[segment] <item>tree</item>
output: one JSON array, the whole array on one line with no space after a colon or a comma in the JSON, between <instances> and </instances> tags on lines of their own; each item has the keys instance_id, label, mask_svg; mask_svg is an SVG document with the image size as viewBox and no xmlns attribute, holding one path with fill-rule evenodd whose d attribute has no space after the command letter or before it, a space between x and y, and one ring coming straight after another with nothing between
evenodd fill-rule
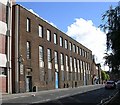
<instances>
[{"instance_id":1,"label":"tree","mask_svg":"<svg viewBox=\"0 0 120 105\"><path fill-rule=\"evenodd\" d=\"M102 81L106 80L104 81L106 81L110 79L109 75L104 71L102 69L101 74Z\"/></svg>"},{"instance_id":2,"label":"tree","mask_svg":"<svg viewBox=\"0 0 120 105\"><path fill-rule=\"evenodd\" d=\"M102 17L102 20L106 22L105 23L100 25L101 29L103 29L106 34L107 39L106 41L107 53L105 57L104 58L106 59L105 63L108 64L109 67L112 68L113 73L114 72L118 72L120 65L120 7L118 6L114 8L111 6L109 10L108 9ZM111 52L109 55L108 51L112 51Z\"/></svg>"}]
</instances>

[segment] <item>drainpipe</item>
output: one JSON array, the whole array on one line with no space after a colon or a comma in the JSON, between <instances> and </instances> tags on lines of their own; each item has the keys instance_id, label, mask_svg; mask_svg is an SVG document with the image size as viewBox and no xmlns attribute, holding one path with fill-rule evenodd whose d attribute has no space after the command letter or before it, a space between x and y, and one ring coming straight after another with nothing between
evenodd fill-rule
<instances>
[{"instance_id":1,"label":"drainpipe","mask_svg":"<svg viewBox=\"0 0 120 105\"><path fill-rule=\"evenodd\" d=\"M18 36L19 34L19 29L18 31L19 25L19 6L16 6L15 11L15 28L16 26L15 33L15 92L18 93L19 93L19 44L18 46L19 40Z\"/></svg>"}]
</instances>

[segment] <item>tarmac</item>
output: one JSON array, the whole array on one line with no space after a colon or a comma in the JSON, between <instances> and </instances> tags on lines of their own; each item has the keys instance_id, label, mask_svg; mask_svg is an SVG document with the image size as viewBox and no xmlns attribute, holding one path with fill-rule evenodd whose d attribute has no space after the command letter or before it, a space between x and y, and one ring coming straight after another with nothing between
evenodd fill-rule
<instances>
[{"instance_id":1,"label":"tarmac","mask_svg":"<svg viewBox=\"0 0 120 105\"><path fill-rule=\"evenodd\" d=\"M116 92L118 93L105 105L120 105L120 92Z\"/></svg>"},{"instance_id":2,"label":"tarmac","mask_svg":"<svg viewBox=\"0 0 120 105\"><path fill-rule=\"evenodd\" d=\"M58 89L48 90L36 92L29 92L23 93L11 94L5 93L1 94L0 101L1 104L2 102L2 100L5 99L11 99L17 97L26 97L33 96L38 94L42 94L51 93L54 91L62 91L67 90L70 88L65 88L63 89ZM120 105L120 94L118 91L117 93L103 104L100 105ZM101 87L100 83L99 85L96 85L96 88ZM93 85L90 86L93 87ZM81 87L84 88L84 86Z\"/></svg>"}]
</instances>

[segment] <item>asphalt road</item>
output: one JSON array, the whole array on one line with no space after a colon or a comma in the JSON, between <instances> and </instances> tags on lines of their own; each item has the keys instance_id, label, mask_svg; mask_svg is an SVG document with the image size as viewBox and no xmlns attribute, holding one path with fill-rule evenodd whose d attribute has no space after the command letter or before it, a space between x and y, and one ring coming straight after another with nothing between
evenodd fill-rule
<instances>
[{"instance_id":1,"label":"asphalt road","mask_svg":"<svg viewBox=\"0 0 120 105\"><path fill-rule=\"evenodd\" d=\"M42 105L40 104L48 105L52 103L52 104L59 105L65 105L69 103L70 103L74 104L73 103L77 104L78 103L82 105L84 103L86 104L91 103L96 105L100 103L102 99L108 98L110 96L114 95L116 92L116 90L106 90L103 85L98 85L94 86L84 86L77 88L72 88L62 89L46 91L41 92L31 93L23 95L24 94L17 96L19 95L8 96L4 97L2 101L3 101L3 105L7 104L8 103L12 105L14 105L14 103L18 105L35 105L39 104Z\"/></svg>"},{"instance_id":2,"label":"asphalt road","mask_svg":"<svg viewBox=\"0 0 120 105\"><path fill-rule=\"evenodd\" d=\"M116 90L107 90L103 88L99 89L87 92L84 93L71 96L59 99L47 102L46 103L45 105L52 103L52 104L55 103L57 105L62 105L60 104L65 105L67 105L68 103L75 104L73 103L78 104L84 105L82 104L88 104L97 105L101 103L101 100L103 100L109 97L109 96L113 96L116 92Z\"/></svg>"}]
</instances>

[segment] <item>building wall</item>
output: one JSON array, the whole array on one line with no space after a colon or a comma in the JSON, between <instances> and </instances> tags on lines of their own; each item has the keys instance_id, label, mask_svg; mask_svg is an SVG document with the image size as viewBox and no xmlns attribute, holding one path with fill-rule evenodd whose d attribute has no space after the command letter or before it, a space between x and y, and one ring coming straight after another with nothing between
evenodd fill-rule
<instances>
[{"instance_id":1,"label":"building wall","mask_svg":"<svg viewBox=\"0 0 120 105\"><path fill-rule=\"evenodd\" d=\"M8 74L7 69L8 71L7 67L8 49L7 51L8 47L8 36L7 38L8 33L7 35L8 29L8 22L9 24L8 15L8 0L0 0L0 82L3 83L4 83L2 87L2 89L3 87L2 92L8 92L8 87L6 86L8 86L7 82L8 84L8 80L7 77L8 79ZM11 1L14 5L15 1L13 0L9 0L10 3ZM3 76L4 74L4 78L3 80Z\"/></svg>"},{"instance_id":2,"label":"building wall","mask_svg":"<svg viewBox=\"0 0 120 105\"><path fill-rule=\"evenodd\" d=\"M6 9L7 1L2 1L4 0L0 1L0 84L1 82L0 90L2 93L6 92L6 60L7 62L6 55L6 33L7 29L6 16Z\"/></svg>"},{"instance_id":3,"label":"building wall","mask_svg":"<svg viewBox=\"0 0 120 105\"><path fill-rule=\"evenodd\" d=\"M56 72L55 68L54 55L54 51L57 51L58 53L58 72L59 88L75 87L79 86L92 84L91 73L92 55L92 51L87 48L71 38L56 28L52 26L48 23L42 19L33 14L26 9L18 5L14 6L14 13L15 23L13 24L15 32L13 32L14 36L13 38L14 40L18 40L18 43L15 42L17 41L13 41L13 46L14 46L13 50L13 54L17 55L18 58L22 59L22 62L17 62L16 58L17 57L13 58L14 63L13 67L15 72L18 71L15 69L18 69L19 73L15 73L15 77L18 81L16 85L13 86L16 88L18 88L19 92L24 92L28 90L25 88L29 88L26 86L29 80L32 80L32 88L31 92L32 91L34 86L38 87L37 88L37 90L54 89L56 84L55 83L55 72ZM85 57L80 55L80 50L77 51L79 52L78 54L75 52L69 50L69 45L67 50L66 48L65 50L65 42L63 47L60 46L60 35L63 39L63 43L66 38L67 41L72 43L72 45L74 44L85 51L86 53L87 51L87 56ZM73 65L73 70L70 75L70 57L72 57L72 63L74 66L74 57L77 61L78 60L85 62L86 65L89 65L89 67L84 65L82 70L80 66L80 69L81 73L78 73L78 64L76 68L76 72ZM52 53L52 59L51 63L52 65L51 74L52 78L50 82L48 75L49 73L47 58L47 50L48 48L51 49ZM43 46L44 50L44 68L40 68L39 65L39 46ZM67 80L67 73L65 61L65 55L67 55L69 60L68 70L69 77L72 73L72 79L74 80ZM27 56L26 52L27 47L26 46L28 40L31 44L31 58L27 60ZM38 26L41 25L43 26L43 38L39 37L38 32ZM29 18L31 23L30 25L31 29L29 33L25 30L27 29L26 24L27 18ZM47 30L48 28L51 32L51 40L50 43L47 39ZM64 64L63 68L60 64L61 63L60 58L60 56L61 52L64 56ZM44 80L45 81L41 81L40 79L41 77L40 72L43 71L45 75ZM58 34L57 35L57 39L58 43L56 44L54 44L54 33ZM60 69L64 69L64 82L62 79L62 70ZM75 81L74 77L76 73L77 77ZM78 80L78 75L80 76L80 80ZM16 27L18 27L18 32L16 28ZM16 78L16 74L20 76L18 76ZM18 51L18 55L16 54ZM17 14L18 18L16 16ZM17 32L17 36L16 34Z\"/></svg>"}]
</instances>

